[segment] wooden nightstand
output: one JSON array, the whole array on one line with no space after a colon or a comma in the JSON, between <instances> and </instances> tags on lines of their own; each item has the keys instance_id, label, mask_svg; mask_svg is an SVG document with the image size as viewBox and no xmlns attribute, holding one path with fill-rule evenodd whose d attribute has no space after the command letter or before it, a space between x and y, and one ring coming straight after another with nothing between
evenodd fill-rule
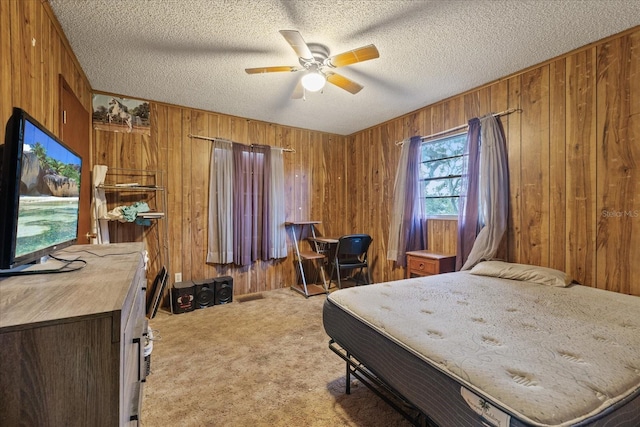
<instances>
[{"instance_id":1,"label":"wooden nightstand","mask_svg":"<svg viewBox=\"0 0 640 427\"><path fill-rule=\"evenodd\" d=\"M439 274L455 271L455 255L446 255L429 252L429 251L422 250L420 251L411 251L406 253L406 259L407 263L406 272L406 278Z\"/></svg>"}]
</instances>

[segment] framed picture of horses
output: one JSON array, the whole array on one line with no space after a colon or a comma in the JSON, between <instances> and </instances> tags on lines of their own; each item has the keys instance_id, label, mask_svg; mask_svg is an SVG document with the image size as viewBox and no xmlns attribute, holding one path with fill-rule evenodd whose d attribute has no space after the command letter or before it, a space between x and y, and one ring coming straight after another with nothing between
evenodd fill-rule
<instances>
[{"instance_id":1,"label":"framed picture of horses","mask_svg":"<svg viewBox=\"0 0 640 427\"><path fill-rule=\"evenodd\" d=\"M94 129L128 133L139 133L150 135L149 110L149 103L146 101L116 97L111 95L99 94L94 94L92 99L93 103L93 109L92 118Z\"/></svg>"}]
</instances>

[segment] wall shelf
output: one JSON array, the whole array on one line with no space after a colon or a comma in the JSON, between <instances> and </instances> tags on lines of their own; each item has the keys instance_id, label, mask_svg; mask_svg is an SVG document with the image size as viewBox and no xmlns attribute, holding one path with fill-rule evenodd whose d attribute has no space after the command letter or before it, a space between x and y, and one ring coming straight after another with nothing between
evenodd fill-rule
<instances>
[{"instance_id":1,"label":"wall shelf","mask_svg":"<svg viewBox=\"0 0 640 427\"><path fill-rule=\"evenodd\" d=\"M121 168L108 168L103 184L93 185L94 199L100 198L100 192L104 192L105 207L101 208L94 202L94 214L97 222L96 227L98 233L105 233L105 228L109 230L107 241L111 243L119 243L135 241L145 241L149 257L148 281L152 281L163 266L170 272L168 242L167 197L163 171L157 170L125 169ZM135 212L135 219L127 221L121 218L117 218L117 207L132 207L137 202L145 202L150 210ZM103 238L98 241L104 242Z\"/></svg>"}]
</instances>

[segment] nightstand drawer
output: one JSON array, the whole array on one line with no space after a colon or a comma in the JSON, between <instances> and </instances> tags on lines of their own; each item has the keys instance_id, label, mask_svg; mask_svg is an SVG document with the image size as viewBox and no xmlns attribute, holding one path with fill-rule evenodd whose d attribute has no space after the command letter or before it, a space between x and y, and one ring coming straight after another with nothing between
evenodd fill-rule
<instances>
[{"instance_id":1,"label":"nightstand drawer","mask_svg":"<svg viewBox=\"0 0 640 427\"><path fill-rule=\"evenodd\" d=\"M410 251L406 253L406 263L407 261L406 274L407 278L418 276L423 276L434 275L449 272L453 272L455 269L455 255L449 255L439 254L427 251Z\"/></svg>"},{"instance_id":2,"label":"nightstand drawer","mask_svg":"<svg viewBox=\"0 0 640 427\"><path fill-rule=\"evenodd\" d=\"M438 274L438 261L429 259L409 257L408 260L408 267L411 272L417 274Z\"/></svg>"}]
</instances>

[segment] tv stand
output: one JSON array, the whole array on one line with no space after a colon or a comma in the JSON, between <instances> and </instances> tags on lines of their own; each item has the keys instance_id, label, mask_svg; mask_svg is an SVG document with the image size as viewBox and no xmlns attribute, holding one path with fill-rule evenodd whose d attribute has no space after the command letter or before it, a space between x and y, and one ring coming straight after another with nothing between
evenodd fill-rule
<instances>
[{"instance_id":1,"label":"tv stand","mask_svg":"<svg viewBox=\"0 0 640 427\"><path fill-rule=\"evenodd\" d=\"M144 249L144 243L124 243L107 245L77 245L58 251L57 255L66 258L82 258L88 263L82 270L65 274L45 274L0 278L0 425L57 425L112 426L135 425L140 416L142 388L146 373L144 361L144 336L147 330L145 311L146 278L142 253Z\"/></svg>"}]
</instances>

